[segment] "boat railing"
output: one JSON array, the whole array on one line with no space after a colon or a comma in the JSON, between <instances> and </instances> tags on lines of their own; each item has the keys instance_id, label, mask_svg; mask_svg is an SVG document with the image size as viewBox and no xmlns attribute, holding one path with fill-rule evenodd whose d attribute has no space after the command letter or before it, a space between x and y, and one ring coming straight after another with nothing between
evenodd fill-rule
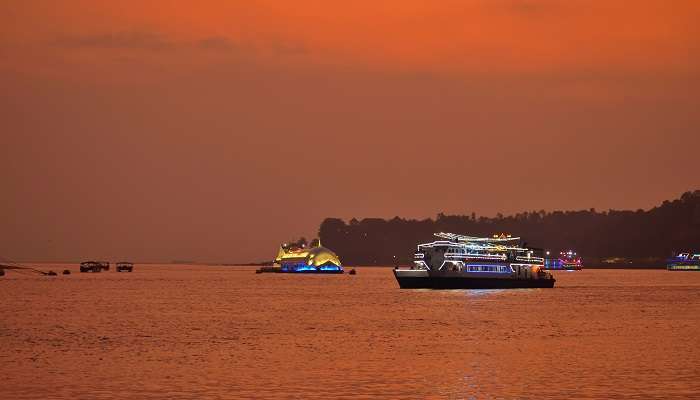
<instances>
[{"instance_id":1,"label":"boat railing","mask_svg":"<svg viewBox=\"0 0 700 400\"><path fill-rule=\"evenodd\" d=\"M517 256L516 259L518 261L523 261L539 263L544 263L544 258L540 257L529 257Z\"/></svg>"},{"instance_id":2,"label":"boat railing","mask_svg":"<svg viewBox=\"0 0 700 400\"><path fill-rule=\"evenodd\" d=\"M443 232L434 233L434 236L450 240L464 242L489 242L494 243L514 241L519 241L521 237L479 237L462 235L451 233Z\"/></svg>"},{"instance_id":3,"label":"boat railing","mask_svg":"<svg viewBox=\"0 0 700 400\"><path fill-rule=\"evenodd\" d=\"M502 260L506 260L507 256L504 254L499 254L477 253L473 253L451 252L446 252L445 255L446 258L472 258L485 259Z\"/></svg>"}]
</instances>

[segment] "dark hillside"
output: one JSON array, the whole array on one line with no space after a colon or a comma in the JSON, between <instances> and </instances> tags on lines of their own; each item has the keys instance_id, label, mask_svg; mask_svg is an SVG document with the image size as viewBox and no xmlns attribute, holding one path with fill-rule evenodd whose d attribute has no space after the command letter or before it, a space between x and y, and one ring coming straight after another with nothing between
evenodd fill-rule
<instances>
[{"instance_id":1,"label":"dark hillside","mask_svg":"<svg viewBox=\"0 0 700 400\"><path fill-rule=\"evenodd\" d=\"M327 218L321 224L319 234L324 245L334 250L347 265L392 265L396 263L406 264L410 262L416 244L432 240L432 233L441 231L481 236L504 232L521 237L531 246L557 251L573 248L582 254L587 265L605 264L605 260L612 258L623 258L633 262L660 265L673 251L688 250L700 251L700 190L684 193L679 199L664 202L660 205L649 210L611 210L600 212L593 210L544 212L544 210L519 213L515 215L490 218L471 215L450 215L438 214L436 219L408 220L396 217L390 220L367 218L359 221L354 218L348 222L335 218Z\"/></svg>"}]
</instances>

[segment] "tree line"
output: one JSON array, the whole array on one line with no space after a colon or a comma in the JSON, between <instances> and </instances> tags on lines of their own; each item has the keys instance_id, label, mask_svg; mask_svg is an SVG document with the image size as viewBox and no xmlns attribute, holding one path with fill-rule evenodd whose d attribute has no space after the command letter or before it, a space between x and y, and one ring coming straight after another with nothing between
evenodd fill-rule
<instances>
[{"instance_id":1,"label":"tree line","mask_svg":"<svg viewBox=\"0 0 700 400\"><path fill-rule=\"evenodd\" d=\"M319 235L324 246L336 252L344 263L350 265L390 265L410 263L417 244L432 241L434 232L447 232L477 236L491 236L498 233L507 233L522 237L528 246L542 248L554 252L572 249L581 254L586 264L624 263L629 262L659 264L674 253L680 251L700 251L700 190L683 193L678 199L667 201L649 210L611 210L599 212L592 208L588 210L547 212L543 210L524 212L509 216L483 217L472 213L468 215L452 215L438 214L435 219L418 220L395 217L391 219L367 218L360 220L354 218L347 222L338 218L327 218L320 224Z\"/></svg>"}]
</instances>

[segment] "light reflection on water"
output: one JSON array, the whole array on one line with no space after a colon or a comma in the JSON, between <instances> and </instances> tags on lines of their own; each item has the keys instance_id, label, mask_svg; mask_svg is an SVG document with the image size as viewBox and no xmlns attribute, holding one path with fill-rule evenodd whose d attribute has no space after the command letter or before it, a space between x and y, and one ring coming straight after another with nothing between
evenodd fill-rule
<instances>
[{"instance_id":1,"label":"light reflection on water","mask_svg":"<svg viewBox=\"0 0 700 400\"><path fill-rule=\"evenodd\" d=\"M501 289L473 289L471 290L467 290L466 293L469 296L478 297L492 295L490 296L494 296L502 294L505 290Z\"/></svg>"},{"instance_id":2,"label":"light reflection on water","mask_svg":"<svg viewBox=\"0 0 700 400\"><path fill-rule=\"evenodd\" d=\"M239 398L461 398L691 398L700 392L696 371L700 353L694 339L700 336L700 274L659 271L624 271L586 270L572 274L554 271L558 281L555 289L483 290L399 290L389 268L359 268L356 276L296 276L252 273L255 268L137 265L134 273L77 274L48 278L9 273L0 280L0 359L1 399L137 398L142 399Z\"/></svg>"}]
</instances>

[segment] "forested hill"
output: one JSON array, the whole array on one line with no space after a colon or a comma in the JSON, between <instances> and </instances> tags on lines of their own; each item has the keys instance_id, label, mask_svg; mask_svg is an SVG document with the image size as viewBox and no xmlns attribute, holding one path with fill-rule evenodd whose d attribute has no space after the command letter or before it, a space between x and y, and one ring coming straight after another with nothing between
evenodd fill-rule
<instances>
[{"instance_id":1,"label":"forested hill","mask_svg":"<svg viewBox=\"0 0 700 400\"><path fill-rule=\"evenodd\" d=\"M530 246L556 251L575 248L584 258L584 262L596 264L611 258L624 258L631 262L662 263L673 251L690 250L700 251L700 190L684 193L679 199L664 202L660 205L649 210L624 211L614 210L599 212L595 210L545 212L544 210L520 213L512 216L478 217L474 214L468 215L450 215L438 214L436 219L410 220L397 217L387 220L377 218L353 219L347 223L339 218L327 218L321 224L319 232L323 245L335 251L344 263L350 265L389 265L410 263L417 244L433 240L433 232L448 232L479 236L488 236L503 232L519 236Z\"/></svg>"}]
</instances>

